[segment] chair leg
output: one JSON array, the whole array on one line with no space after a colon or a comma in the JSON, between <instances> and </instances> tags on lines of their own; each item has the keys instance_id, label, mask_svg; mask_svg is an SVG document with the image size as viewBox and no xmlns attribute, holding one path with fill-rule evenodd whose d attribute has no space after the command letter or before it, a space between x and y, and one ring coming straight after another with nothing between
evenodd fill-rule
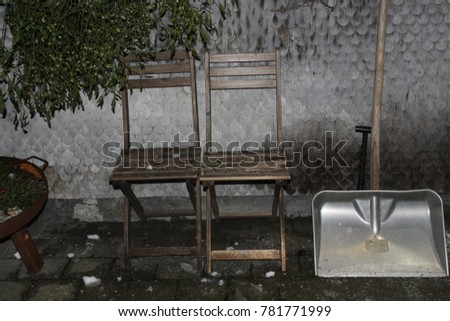
<instances>
[{"instance_id":1,"label":"chair leg","mask_svg":"<svg viewBox=\"0 0 450 321\"><path fill-rule=\"evenodd\" d=\"M212 270L212 266L211 253L212 250L211 245L211 227L212 229L211 222L211 187L207 187L206 204L206 247L207 269L207 274L211 274Z\"/></svg>"},{"instance_id":2,"label":"chair leg","mask_svg":"<svg viewBox=\"0 0 450 321\"><path fill-rule=\"evenodd\" d=\"M276 218L279 205L279 199L281 187L281 184L277 182L275 184L274 193L274 197L272 207L272 215L274 219Z\"/></svg>"},{"instance_id":3,"label":"chair leg","mask_svg":"<svg viewBox=\"0 0 450 321\"><path fill-rule=\"evenodd\" d=\"M195 191L195 195L196 225L196 231L197 253L197 267L201 269L202 263L202 242L201 244L202 238L202 221L201 200L201 184L199 179L196 180Z\"/></svg>"},{"instance_id":4,"label":"chair leg","mask_svg":"<svg viewBox=\"0 0 450 321\"><path fill-rule=\"evenodd\" d=\"M281 268L282 272L286 272L286 251L285 230L285 206L284 189L280 188L279 195L279 208L280 230L280 248L281 264Z\"/></svg>"},{"instance_id":5,"label":"chair leg","mask_svg":"<svg viewBox=\"0 0 450 321\"><path fill-rule=\"evenodd\" d=\"M129 254L130 246L130 213L130 209L131 211L130 204L128 199L125 195L124 198L124 214L123 218L124 224L124 263L126 270L130 269L130 258Z\"/></svg>"},{"instance_id":6,"label":"chair leg","mask_svg":"<svg viewBox=\"0 0 450 321\"><path fill-rule=\"evenodd\" d=\"M219 221L220 219L219 207L217 202L217 198L216 194L215 185L211 185L209 188L211 192L211 204L213 212L215 219Z\"/></svg>"},{"instance_id":7,"label":"chair leg","mask_svg":"<svg viewBox=\"0 0 450 321\"><path fill-rule=\"evenodd\" d=\"M190 197L191 202L195 210L196 206L196 193L197 195L196 186L196 181L187 180L186 182L186 186Z\"/></svg>"}]
</instances>

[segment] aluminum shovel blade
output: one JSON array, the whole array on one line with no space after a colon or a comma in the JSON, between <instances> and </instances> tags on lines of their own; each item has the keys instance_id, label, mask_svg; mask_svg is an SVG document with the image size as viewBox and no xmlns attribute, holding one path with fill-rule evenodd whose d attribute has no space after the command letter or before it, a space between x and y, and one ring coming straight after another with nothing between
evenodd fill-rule
<instances>
[{"instance_id":1,"label":"aluminum shovel blade","mask_svg":"<svg viewBox=\"0 0 450 321\"><path fill-rule=\"evenodd\" d=\"M324 191L317 194L312 201L312 208L314 235L315 274L324 277L353 277L357 276L384 277L441 277L449 275L442 200L438 194L430 190L400 191L372 191Z\"/></svg>"}]
</instances>

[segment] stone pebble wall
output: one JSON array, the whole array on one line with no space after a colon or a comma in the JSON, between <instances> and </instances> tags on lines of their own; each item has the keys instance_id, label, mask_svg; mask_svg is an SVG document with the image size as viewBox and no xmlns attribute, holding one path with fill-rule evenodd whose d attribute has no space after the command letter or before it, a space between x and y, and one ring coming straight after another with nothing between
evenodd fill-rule
<instances>
[{"instance_id":1,"label":"stone pebble wall","mask_svg":"<svg viewBox=\"0 0 450 321\"><path fill-rule=\"evenodd\" d=\"M324 1L301 7L302 1L278 1L272 0L246 1L228 0L227 20L222 20L217 13L214 17L218 31L212 35L208 47L211 52L269 51L280 46L282 55L282 70L283 134L285 140L293 141L297 153L312 140L325 145L325 132L332 132L334 145L340 140L349 141L340 152L349 167L333 166L308 168L298 158L292 171L293 179L287 190L291 194L313 193L323 189L355 189L361 135L354 132L355 125L370 125L372 98L378 1L370 0ZM450 107L450 0L391 0L389 4L389 20L386 43L385 82L382 123L382 187L386 189L430 188L443 193L450 193ZM122 140L121 108L113 113L105 106L101 111L94 103L86 100L84 112L57 114L50 130L40 118L31 121L28 135L16 130L8 119L0 121L0 154L25 158L34 155L47 159L51 165L46 171L49 180L52 198L121 197L120 192L115 191L107 184L111 169L101 168L101 160L109 160L101 153L104 142ZM189 95L183 88L174 91L154 90L151 94L135 92L131 97L133 138L140 141L170 139L179 131L184 139L192 130L185 123L190 120ZM224 142L237 139L262 141L266 133L274 130L273 111L265 107L275 99L270 92L250 93L227 92L215 94L213 98L217 105L214 138ZM138 194L144 196L186 195L183 184L160 186L139 187ZM201 60L197 65L201 139L205 139L204 69ZM244 195L271 193L268 186L223 188L223 193ZM308 156L314 160L325 156L322 150Z\"/></svg>"}]
</instances>

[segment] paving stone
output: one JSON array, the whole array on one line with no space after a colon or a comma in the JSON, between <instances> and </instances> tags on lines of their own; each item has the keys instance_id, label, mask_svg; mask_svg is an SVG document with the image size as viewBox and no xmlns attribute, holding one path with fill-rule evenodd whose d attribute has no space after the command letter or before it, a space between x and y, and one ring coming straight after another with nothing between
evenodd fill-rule
<instances>
[{"instance_id":1,"label":"paving stone","mask_svg":"<svg viewBox=\"0 0 450 321\"><path fill-rule=\"evenodd\" d=\"M243 279L250 278L252 273L252 265L251 261L213 261L212 270L215 276L212 278L217 279L224 278ZM205 272L206 275L206 269Z\"/></svg>"},{"instance_id":2,"label":"paving stone","mask_svg":"<svg viewBox=\"0 0 450 321\"><path fill-rule=\"evenodd\" d=\"M22 300L24 291L26 290L29 285L29 284L25 282L11 281L0 281L0 301L17 301Z\"/></svg>"},{"instance_id":3,"label":"paving stone","mask_svg":"<svg viewBox=\"0 0 450 321\"><path fill-rule=\"evenodd\" d=\"M129 285L127 281L121 280L120 281L116 279L117 280L105 281L104 280L97 286L89 287L82 285L76 296L76 300L85 301L123 301L128 300L127 292Z\"/></svg>"},{"instance_id":4,"label":"paving stone","mask_svg":"<svg viewBox=\"0 0 450 321\"><path fill-rule=\"evenodd\" d=\"M15 246L13 245L9 247L8 247L4 254L4 259L10 259L15 258L16 253L18 252Z\"/></svg>"},{"instance_id":5,"label":"paving stone","mask_svg":"<svg viewBox=\"0 0 450 321\"><path fill-rule=\"evenodd\" d=\"M130 232L134 246L142 246L146 247L151 246L194 246L196 242L195 238L196 236L195 220L180 219L164 220L157 220L153 219L145 222L140 222L132 223Z\"/></svg>"},{"instance_id":6,"label":"paving stone","mask_svg":"<svg viewBox=\"0 0 450 321\"><path fill-rule=\"evenodd\" d=\"M303 237L298 233L292 230L290 232L286 231L285 237L286 245L286 253L290 256L294 255L295 256L298 252L307 247L311 247L312 239Z\"/></svg>"},{"instance_id":7,"label":"paving stone","mask_svg":"<svg viewBox=\"0 0 450 321\"><path fill-rule=\"evenodd\" d=\"M60 235L66 238L79 238L86 234L87 237L86 228L86 222L73 222L75 221L67 222L68 221L59 222L55 220L52 224L48 224L41 232L39 236L40 239L51 239L55 237L55 235Z\"/></svg>"},{"instance_id":8,"label":"paving stone","mask_svg":"<svg viewBox=\"0 0 450 321\"><path fill-rule=\"evenodd\" d=\"M281 272L281 262L277 260L278 261L252 261L252 279L256 279L267 278L267 279L274 278L278 279L283 275L287 273L294 273L294 272L287 269L286 273ZM274 274L274 276L270 275Z\"/></svg>"},{"instance_id":9,"label":"paving stone","mask_svg":"<svg viewBox=\"0 0 450 321\"><path fill-rule=\"evenodd\" d=\"M172 301L176 299L177 289L177 285L178 281L174 280L160 280L146 281L134 281L130 283L126 296L127 300L148 301L146 300L163 301Z\"/></svg>"},{"instance_id":10,"label":"paving stone","mask_svg":"<svg viewBox=\"0 0 450 321\"><path fill-rule=\"evenodd\" d=\"M312 217L308 217L306 218L298 218L292 219L292 224L294 233L296 233L300 236L306 238L308 238L312 240L313 236L313 232Z\"/></svg>"},{"instance_id":11,"label":"paving stone","mask_svg":"<svg viewBox=\"0 0 450 321\"><path fill-rule=\"evenodd\" d=\"M12 259L2 259L0 262L0 280L10 280L15 279L22 264L22 260Z\"/></svg>"},{"instance_id":12,"label":"paving stone","mask_svg":"<svg viewBox=\"0 0 450 321\"><path fill-rule=\"evenodd\" d=\"M123 223L119 222L88 222L86 225L86 231L87 235L97 234L99 235L101 239L105 237L108 238L123 238Z\"/></svg>"},{"instance_id":13,"label":"paving stone","mask_svg":"<svg viewBox=\"0 0 450 321\"><path fill-rule=\"evenodd\" d=\"M75 299L77 283L73 282L53 282L51 283L39 283L34 290L34 293L29 296L28 300L39 301L69 301Z\"/></svg>"},{"instance_id":14,"label":"paving stone","mask_svg":"<svg viewBox=\"0 0 450 321\"><path fill-rule=\"evenodd\" d=\"M95 242L91 241L86 238L67 238L55 237L51 239L40 239L36 240L36 244L43 258L67 258L67 254L73 253L76 258L87 257L93 257L95 249Z\"/></svg>"},{"instance_id":15,"label":"paving stone","mask_svg":"<svg viewBox=\"0 0 450 321\"><path fill-rule=\"evenodd\" d=\"M124 253L123 239L115 238L102 238L101 236L100 240L93 242L87 242L87 247L91 248L90 249L90 253L95 257L106 258L116 258L123 257Z\"/></svg>"},{"instance_id":16,"label":"paving stone","mask_svg":"<svg viewBox=\"0 0 450 321\"><path fill-rule=\"evenodd\" d=\"M227 296L228 288L228 281L220 278L200 278L202 279L188 280L181 280L178 285L178 289L176 295L176 300L191 301L198 301L219 300L221 301L226 300Z\"/></svg>"},{"instance_id":17,"label":"paving stone","mask_svg":"<svg viewBox=\"0 0 450 321\"><path fill-rule=\"evenodd\" d=\"M402 286L405 288L406 292L402 298L398 298L401 300L435 300L450 301L450 292L448 289L450 282L449 277L445 278L428 278L410 279L406 279L410 282L406 282L403 280Z\"/></svg>"},{"instance_id":18,"label":"paving stone","mask_svg":"<svg viewBox=\"0 0 450 321\"><path fill-rule=\"evenodd\" d=\"M131 258L130 269L125 268L123 258L119 258L114 261L111 273L112 276L121 277L127 280L142 280L147 281L156 279L156 270L157 272L159 258L151 257L141 257L137 258Z\"/></svg>"},{"instance_id":19,"label":"paving stone","mask_svg":"<svg viewBox=\"0 0 450 321\"><path fill-rule=\"evenodd\" d=\"M71 263L64 276L70 279L80 279L84 276L94 276L99 278L106 277L114 277L109 275L113 260L109 259L97 258L75 258Z\"/></svg>"},{"instance_id":20,"label":"paving stone","mask_svg":"<svg viewBox=\"0 0 450 321\"><path fill-rule=\"evenodd\" d=\"M69 260L68 258L62 259L57 259L45 258L43 266L39 272L31 276L28 274L25 265L22 265L18 274L18 279L32 279L47 280L51 279L55 280L60 279L62 275L64 270L68 264Z\"/></svg>"},{"instance_id":21,"label":"paving stone","mask_svg":"<svg viewBox=\"0 0 450 321\"><path fill-rule=\"evenodd\" d=\"M361 284L354 284L351 279L330 279L313 277L307 278L290 278L288 277L280 283L281 300L296 300L303 301L326 300L373 300L374 294L369 291L365 292L362 290L366 289L367 283L361 290Z\"/></svg>"},{"instance_id":22,"label":"paving stone","mask_svg":"<svg viewBox=\"0 0 450 321\"><path fill-rule=\"evenodd\" d=\"M7 253L10 252L10 248L14 246L11 240L9 239L5 239L0 241L0 259L4 258Z\"/></svg>"},{"instance_id":23,"label":"paving stone","mask_svg":"<svg viewBox=\"0 0 450 321\"><path fill-rule=\"evenodd\" d=\"M280 295L278 282L274 279L268 280L264 279L256 279L251 281L245 280L230 280L229 291L227 300L240 301L265 301L280 300Z\"/></svg>"},{"instance_id":24,"label":"paving stone","mask_svg":"<svg viewBox=\"0 0 450 321\"><path fill-rule=\"evenodd\" d=\"M310 250L304 251L303 250L298 253L298 263L300 271L300 275L303 276L314 276L315 274L315 270L314 272L315 267L314 258L314 253L312 249L308 249Z\"/></svg>"},{"instance_id":25,"label":"paving stone","mask_svg":"<svg viewBox=\"0 0 450 321\"><path fill-rule=\"evenodd\" d=\"M169 279L192 279L197 278L202 275L202 269L200 268L198 269L196 265L196 258L188 257L161 257L158 261L158 265L156 273L156 279L160 280Z\"/></svg>"}]
</instances>

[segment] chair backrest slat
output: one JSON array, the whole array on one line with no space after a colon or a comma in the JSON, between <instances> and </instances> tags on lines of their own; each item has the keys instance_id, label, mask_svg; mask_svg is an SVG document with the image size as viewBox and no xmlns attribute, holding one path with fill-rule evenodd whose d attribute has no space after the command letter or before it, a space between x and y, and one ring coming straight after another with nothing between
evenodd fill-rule
<instances>
[{"instance_id":1,"label":"chair backrest slat","mask_svg":"<svg viewBox=\"0 0 450 321\"><path fill-rule=\"evenodd\" d=\"M176 77L172 78L164 78L144 79L146 78L140 79L128 79L128 89L145 88L156 88L179 87L185 87L191 85L191 77Z\"/></svg>"},{"instance_id":2,"label":"chair backrest slat","mask_svg":"<svg viewBox=\"0 0 450 321\"><path fill-rule=\"evenodd\" d=\"M210 68L210 77L245 76L269 75L276 75L276 66L256 66L254 67L232 67L222 68L218 67L214 68Z\"/></svg>"},{"instance_id":3,"label":"chair backrest slat","mask_svg":"<svg viewBox=\"0 0 450 321\"><path fill-rule=\"evenodd\" d=\"M276 80L268 80L263 79L259 80L229 80L215 81L211 81L210 85L210 89L213 90L237 89L259 89L276 88Z\"/></svg>"},{"instance_id":4,"label":"chair backrest slat","mask_svg":"<svg viewBox=\"0 0 450 321\"><path fill-rule=\"evenodd\" d=\"M210 63L217 63L224 62L222 63L242 62L254 62L271 61L275 61L275 52L268 53L247 53L225 54L215 54L210 56Z\"/></svg>"},{"instance_id":5,"label":"chair backrest slat","mask_svg":"<svg viewBox=\"0 0 450 321\"><path fill-rule=\"evenodd\" d=\"M144 66L136 65L130 66L130 68L126 70L126 75L136 75L155 74L186 73L190 73L190 66L187 62L182 64L178 64L170 65L166 64L160 65L142 65Z\"/></svg>"}]
</instances>

